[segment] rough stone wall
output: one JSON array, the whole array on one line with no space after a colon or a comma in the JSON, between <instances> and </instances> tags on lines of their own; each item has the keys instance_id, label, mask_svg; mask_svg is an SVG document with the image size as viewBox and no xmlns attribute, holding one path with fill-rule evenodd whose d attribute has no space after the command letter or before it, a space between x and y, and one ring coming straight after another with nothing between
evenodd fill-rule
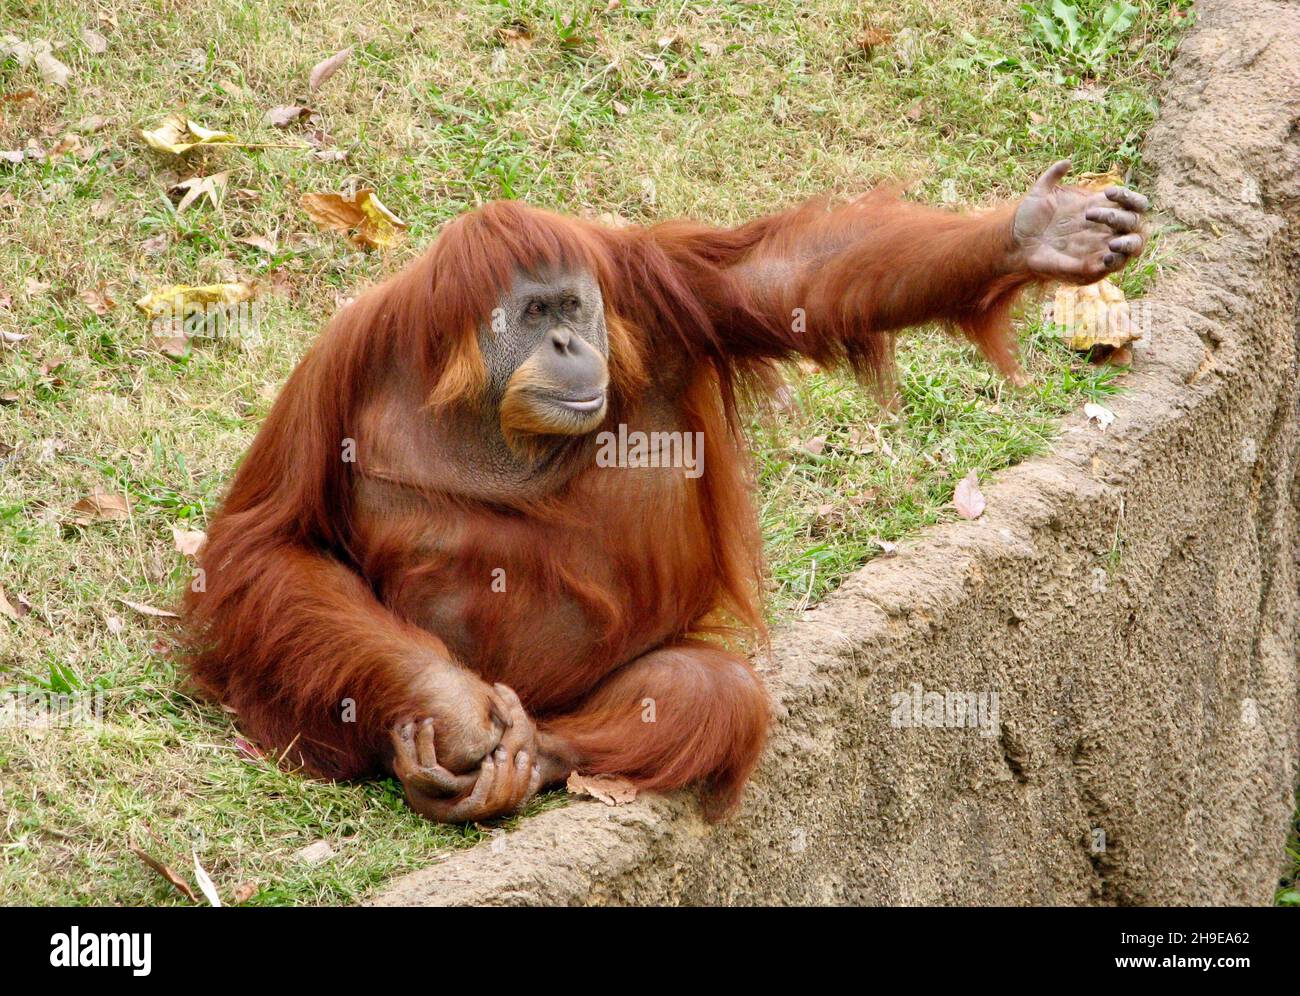
<instances>
[{"instance_id":1,"label":"rough stone wall","mask_svg":"<svg viewBox=\"0 0 1300 996\"><path fill-rule=\"evenodd\" d=\"M1055 454L1000 474L981 520L940 526L859 572L836 595L779 633L764 671L781 711L771 746L740 815L721 827L706 826L687 797L646 799L618 809L580 802L528 821L495 847L480 846L392 883L372 901L381 904L868 903L879 904L1251 904L1271 901L1296 784L1298 743L1297 648L1297 292L1300 224L1300 6L1266 0L1202 0L1199 25L1185 39L1147 150L1157 169L1156 206L1185 232L1165 237L1179 268L1159 280L1149 300L1151 336L1106 432L1074 418ZM928 691L998 691L999 731L897 728L890 723L892 695L917 683Z\"/></svg>"}]
</instances>

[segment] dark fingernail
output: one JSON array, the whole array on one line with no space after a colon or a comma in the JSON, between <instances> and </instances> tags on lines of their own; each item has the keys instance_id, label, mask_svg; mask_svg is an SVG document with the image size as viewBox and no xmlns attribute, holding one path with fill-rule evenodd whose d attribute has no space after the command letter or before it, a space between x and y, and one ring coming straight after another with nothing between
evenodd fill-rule
<instances>
[{"instance_id":1,"label":"dark fingernail","mask_svg":"<svg viewBox=\"0 0 1300 996\"><path fill-rule=\"evenodd\" d=\"M529 766L530 759L527 751L521 751L516 758L516 764L521 770Z\"/></svg>"},{"instance_id":2,"label":"dark fingernail","mask_svg":"<svg viewBox=\"0 0 1300 996\"><path fill-rule=\"evenodd\" d=\"M1115 264L1117 258L1115 254L1107 254L1103 260L1103 265L1109 268Z\"/></svg>"}]
</instances>

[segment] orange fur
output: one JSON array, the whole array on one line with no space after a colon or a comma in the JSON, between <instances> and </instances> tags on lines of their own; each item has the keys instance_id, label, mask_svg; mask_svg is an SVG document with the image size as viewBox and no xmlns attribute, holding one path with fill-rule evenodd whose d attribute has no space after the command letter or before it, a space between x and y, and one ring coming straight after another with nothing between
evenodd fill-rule
<instances>
[{"instance_id":1,"label":"orange fur","mask_svg":"<svg viewBox=\"0 0 1300 996\"><path fill-rule=\"evenodd\" d=\"M422 711L419 675L433 661L449 661L514 687L543 730L569 744L582 770L625 774L651 789L707 784L719 813L732 808L760 752L768 720L768 703L749 665L716 641L734 628L762 632L761 551L736 409L742 389L764 389L773 361L801 353L821 363L846 362L865 377L888 377L894 333L905 326L935 319L961 328L1002 370L1015 370L1006 310L1029 275L1007 271L1010 210L970 218L873 196L833 210L820 202L729 230L682 222L613 231L505 201L453 221L423 257L341 311L293 374L239 469L201 557L207 589L186 596L193 677L202 689L235 709L248 733L319 775L357 778L382 771L390 725ZM534 494L476 496L468 470L435 455L474 441L451 435L458 412L473 407L485 375L474 337L518 271L584 267L598 280L607 308L611 381L605 426L703 433L704 474L693 479L673 470L595 468L588 438L560 442L550 465L566 469L553 488ZM395 370L414 384L419 404L387 408ZM359 463L343 462L339 446L350 437L360 442ZM496 568L509 580L505 594L487 587ZM339 718L343 700L356 704L356 722ZM646 699L656 702L657 722L642 720Z\"/></svg>"}]
</instances>

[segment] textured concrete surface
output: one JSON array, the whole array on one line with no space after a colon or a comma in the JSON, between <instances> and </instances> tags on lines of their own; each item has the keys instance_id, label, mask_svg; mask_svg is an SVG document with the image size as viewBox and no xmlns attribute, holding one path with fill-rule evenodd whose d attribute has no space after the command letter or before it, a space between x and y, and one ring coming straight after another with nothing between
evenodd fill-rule
<instances>
[{"instance_id":1,"label":"textured concrete surface","mask_svg":"<svg viewBox=\"0 0 1300 996\"><path fill-rule=\"evenodd\" d=\"M1181 262L1148 299L1151 333L1108 431L1072 419L1057 453L999 475L981 521L941 526L859 572L835 596L779 633L764 671L781 710L771 747L738 818L718 828L703 824L689 798L649 799L616 810L588 801L542 815L502 838L395 881L371 901L380 904L913 903L1109 904L1268 903L1275 887L1296 778L1298 711L1296 654L1297 244L1300 191L1300 6L1263 0L1202 0L1200 22L1184 41L1148 151L1157 169L1156 207L1185 230L1165 242ZM917 682L927 691L998 692L999 731L891 726L891 699Z\"/></svg>"}]
</instances>

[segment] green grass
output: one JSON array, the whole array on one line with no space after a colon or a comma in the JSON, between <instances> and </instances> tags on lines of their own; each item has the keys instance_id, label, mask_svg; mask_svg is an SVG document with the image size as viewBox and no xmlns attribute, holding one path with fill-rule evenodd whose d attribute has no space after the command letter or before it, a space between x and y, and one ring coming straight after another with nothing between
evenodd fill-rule
<instances>
[{"instance_id":1,"label":"green grass","mask_svg":"<svg viewBox=\"0 0 1300 996\"><path fill-rule=\"evenodd\" d=\"M731 224L824 191L847 196L880 182L900 183L915 197L974 207L1020 193L1042 167L1065 155L1094 173L1118 164L1142 184L1139 142L1155 111L1154 93L1184 19L1187 0L1141 0L1132 26L1096 46L1106 4L1083 2L1078 37L1054 37L1016 3L828 0L762 3L606 3L215 0L202 4L0 0L2 31L52 41L73 75L65 91L46 84L36 68L0 58L0 96L37 95L0 103L0 150L52 149L91 114L110 119L74 153L0 163L0 330L31 337L0 348L0 584L11 602L31 605L21 620L0 619L0 688L102 691L107 720L99 729L0 728L0 903L184 903L128 850L135 843L188 876L194 850L226 899L251 882L252 904L343 902L486 831L432 826L406 811L393 782L351 787L310 782L242 751L228 716L183 694L167 623L131 611L120 600L170 606L189 576L171 527L202 528L284 378L338 301L411 259L449 218L492 197L513 196L569 212L613 212L637 222L682 215ZM947 517L953 485L972 467L983 476L1048 448L1060 415L1119 388L1115 372L1088 366L1034 321L1022 325L1030 389L1007 388L962 346L932 331L912 336L900 352L902 405L888 413L837 372L789 370L796 406L754 426L776 618L819 599L888 542ZM161 284L259 280L265 306L260 344L201 340L181 362L162 355L130 301ZM172 110L255 143L301 142L303 131L263 125L264 111L304 95L311 65L348 44L358 48L339 74L309 99L343 163L284 148L196 152L185 162L147 150L137 135ZM337 191L350 182L371 185L411 229L403 247L368 255L313 227L297 205L302 192ZM166 191L178 178L231 170L224 205L196 204L179 215ZM131 495L129 519L68 527L70 507L97 488ZM1158 251L1124 279L1135 295L1160 268ZM323 838L337 855L313 867L294 854ZM82 296L103 286L118 305L98 316ZM104 33L108 51L92 55L81 38L87 26ZM275 239L270 254L236 240L252 235ZM529 32L531 44L500 40L500 28ZM816 456L801 444L825 436Z\"/></svg>"}]
</instances>

